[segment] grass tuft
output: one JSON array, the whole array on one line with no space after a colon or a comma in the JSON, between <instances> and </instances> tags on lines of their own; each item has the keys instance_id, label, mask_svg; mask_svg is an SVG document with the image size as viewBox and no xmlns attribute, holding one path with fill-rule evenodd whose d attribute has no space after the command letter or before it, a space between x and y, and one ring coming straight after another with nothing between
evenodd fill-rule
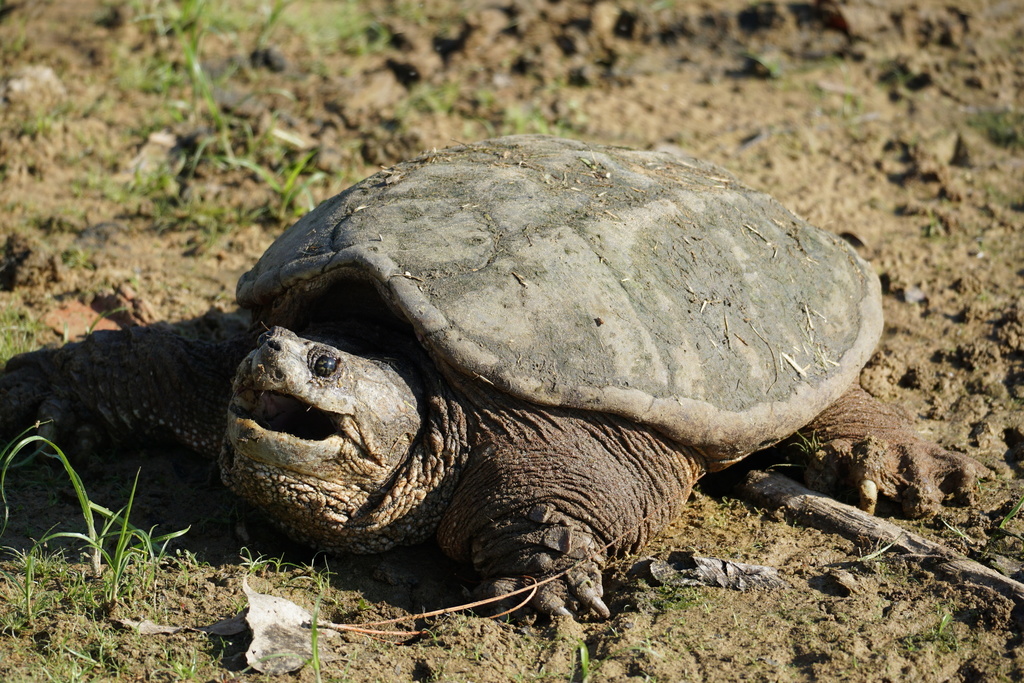
<instances>
[{"instance_id":1,"label":"grass tuft","mask_svg":"<svg viewBox=\"0 0 1024 683\"><path fill-rule=\"evenodd\" d=\"M130 490L128 503L118 511L113 511L91 500L80 477L62 450L54 443L40 436L27 436L11 442L0 455L0 500L3 504L4 513L0 536L6 529L9 513L5 491L7 476L12 466L22 465L36 457L53 457L60 461L73 488L85 523L85 531L48 531L27 551L21 554L23 569L19 593L24 599L25 615L29 620L33 615L32 589L37 559L49 543L63 539L78 542L88 559L94 579L98 580L103 605L109 610L122 599L138 591L152 589L158 567L166 555L168 542L186 533L188 528L155 536L154 529L144 530L133 525L129 520L138 481L138 473ZM6 573L7 580L17 583L15 575Z\"/></svg>"},{"instance_id":2,"label":"grass tuft","mask_svg":"<svg viewBox=\"0 0 1024 683\"><path fill-rule=\"evenodd\" d=\"M1024 112L1006 111L989 111L976 114L968 119L968 124L985 134L992 143L999 147L1014 150L1024 149Z\"/></svg>"},{"instance_id":3,"label":"grass tuft","mask_svg":"<svg viewBox=\"0 0 1024 683\"><path fill-rule=\"evenodd\" d=\"M8 359L15 355L30 351L40 346L39 336L45 327L22 312L12 307L0 310L0 370Z\"/></svg>"}]
</instances>

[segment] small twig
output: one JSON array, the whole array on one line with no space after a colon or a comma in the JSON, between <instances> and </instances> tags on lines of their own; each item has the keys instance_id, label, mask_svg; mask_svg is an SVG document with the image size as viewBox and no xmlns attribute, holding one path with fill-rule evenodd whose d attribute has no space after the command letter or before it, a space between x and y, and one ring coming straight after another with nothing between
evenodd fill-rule
<instances>
[{"instance_id":1,"label":"small twig","mask_svg":"<svg viewBox=\"0 0 1024 683\"><path fill-rule=\"evenodd\" d=\"M361 624L341 624L330 622L319 622L319 627L339 631L348 631L373 636L412 637L426 634L426 630L411 631L370 629L366 626L379 626L438 616L445 614L472 609L508 598L525 592L529 593L522 601L505 611L488 617L492 619L496 619L511 613L526 606L534 597L539 586L561 577L567 570L541 581L509 593L469 603L432 611Z\"/></svg>"},{"instance_id":2,"label":"small twig","mask_svg":"<svg viewBox=\"0 0 1024 683\"><path fill-rule=\"evenodd\" d=\"M586 557L581 558L566 568L539 581L531 577L522 577L533 581L530 585L507 593L473 602L422 613L356 625L327 622L319 622L322 627L335 630L360 633L371 636L378 635L407 638L425 634L427 631L399 631L379 630L365 627L381 626L437 616L472 609L504 600L523 593L529 593L522 601L509 609L488 618L495 619L512 613L526 606L533 598L540 587L564 577L572 570L582 563L593 560L621 539L616 537L591 553Z\"/></svg>"},{"instance_id":3,"label":"small twig","mask_svg":"<svg viewBox=\"0 0 1024 683\"><path fill-rule=\"evenodd\" d=\"M771 242L766 238L757 230L752 226L743 222L742 226L759 237L763 241L767 244L771 246Z\"/></svg>"},{"instance_id":4,"label":"small twig","mask_svg":"<svg viewBox=\"0 0 1024 683\"><path fill-rule=\"evenodd\" d=\"M778 381L779 363L774 350L767 340L757 330L749 319L744 319L751 328L754 333L767 347L772 357L772 362L774 373L774 378L772 383L768 388L765 393L769 393L774 386Z\"/></svg>"},{"instance_id":5,"label":"small twig","mask_svg":"<svg viewBox=\"0 0 1024 683\"><path fill-rule=\"evenodd\" d=\"M794 359L784 352L780 352L781 357L802 377L806 377L806 371L797 364Z\"/></svg>"}]
</instances>

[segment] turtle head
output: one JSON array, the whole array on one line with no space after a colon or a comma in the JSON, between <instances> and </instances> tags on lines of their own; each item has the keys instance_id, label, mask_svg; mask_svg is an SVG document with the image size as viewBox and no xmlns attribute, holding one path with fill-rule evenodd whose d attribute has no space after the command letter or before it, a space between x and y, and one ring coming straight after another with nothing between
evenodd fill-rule
<instances>
[{"instance_id":1,"label":"turtle head","mask_svg":"<svg viewBox=\"0 0 1024 683\"><path fill-rule=\"evenodd\" d=\"M304 338L277 326L260 335L256 348L243 360L236 373L221 464L225 484L262 509L292 535L321 548L374 551L412 538L394 538L407 523L391 489L400 486L410 459L416 459L423 419L423 390L415 371L400 360L357 354L337 331Z\"/></svg>"}]
</instances>

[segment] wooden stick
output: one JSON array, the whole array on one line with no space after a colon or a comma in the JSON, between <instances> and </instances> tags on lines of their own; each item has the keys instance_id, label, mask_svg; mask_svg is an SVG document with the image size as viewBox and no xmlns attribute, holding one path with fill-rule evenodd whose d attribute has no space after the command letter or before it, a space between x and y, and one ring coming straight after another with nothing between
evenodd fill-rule
<instances>
[{"instance_id":1,"label":"wooden stick","mask_svg":"<svg viewBox=\"0 0 1024 683\"><path fill-rule=\"evenodd\" d=\"M978 563L947 547L906 530L896 525L809 489L783 475L754 470L737 488L739 494L757 506L769 509L783 509L790 517L803 524L855 540L868 539L876 543L929 560L935 565L934 569L948 581L986 586L1010 598L1019 605L1024 603L1024 584L1005 576L990 568Z\"/></svg>"}]
</instances>

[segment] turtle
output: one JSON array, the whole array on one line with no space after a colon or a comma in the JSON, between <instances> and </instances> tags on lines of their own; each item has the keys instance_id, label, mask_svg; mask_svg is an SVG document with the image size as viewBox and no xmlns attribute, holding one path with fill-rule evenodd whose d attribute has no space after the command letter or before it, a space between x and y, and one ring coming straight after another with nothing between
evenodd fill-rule
<instances>
[{"instance_id":1,"label":"turtle","mask_svg":"<svg viewBox=\"0 0 1024 683\"><path fill-rule=\"evenodd\" d=\"M558 576L538 589L530 605L541 613L608 616L601 573L608 558L633 554L676 517L698 479L778 443L802 437L816 444L810 477L818 488L852 487L867 510L881 497L894 500L910 517L932 514L944 503L970 504L984 468L971 458L918 437L903 410L870 397L858 380L883 331L882 297L878 276L844 239L811 225L762 192L746 187L725 169L679 152L643 151L541 135L515 135L433 150L378 172L319 205L280 235L237 284L237 303L252 314L248 332L224 341L188 340L165 325L96 332L82 341L13 357L0 378L0 434L45 419L49 435L87 445L99 438L173 441L218 460L222 481L294 539L329 552L373 553L434 537L446 554L477 569L481 595L499 595L543 576Z\"/></svg>"}]
</instances>

